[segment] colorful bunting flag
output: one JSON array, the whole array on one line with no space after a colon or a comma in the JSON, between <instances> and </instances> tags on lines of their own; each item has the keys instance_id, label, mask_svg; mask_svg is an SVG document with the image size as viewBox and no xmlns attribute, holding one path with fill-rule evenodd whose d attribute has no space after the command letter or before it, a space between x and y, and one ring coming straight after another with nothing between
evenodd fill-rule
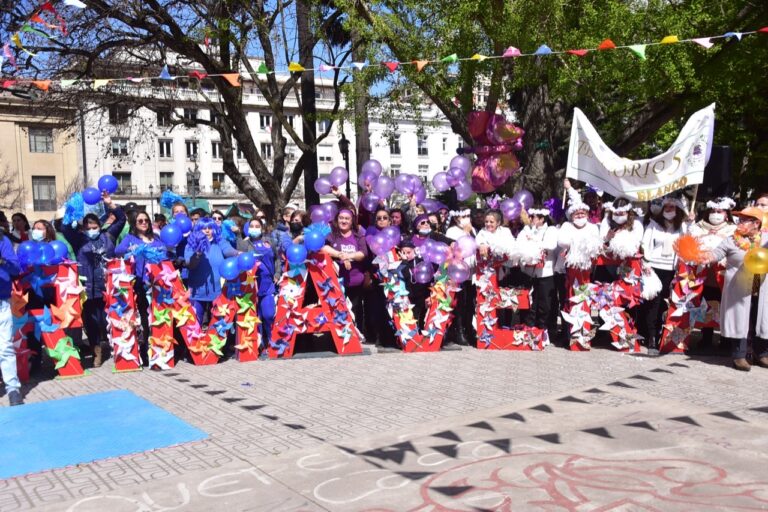
<instances>
[{"instance_id":1,"label":"colorful bunting flag","mask_svg":"<svg viewBox=\"0 0 768 512\"><path fill-rule=\"evenodd\" d=\"M95 90L108 85L111 80L109 79L95 79L93 82L93 89Z\"/></svg>"},{"instance_id":2,"label":"colorful bunting flag","mask_svg":"<svg viewBox=\"0 0 768 512\"><path fill-rule=\"evenodd\" d=\"M44 91L48 91L50 86L51 81L49 80L40 80L36 81L31 81L32 85L33 85L39 89Z\"/></svg>"},{"instance_id":3,"label":"colorful bunting flag","mask_svg":"<svg viewBox=\"0 0 768 512\"><path fill-rule=\"evenodd\" d=\"M481 62L487 59L488 57L484 55L477 53L476 53L470 57L470 60L474 60L480 62Z\"/></svg>"},{"instance_id":4,"label":"colorful bunting flag","mask_svg":"<svg viewBox=\"0 0 768 512\"><path fill-rule=\"evenodd\" d=\"M740 42L743 35L743 34L739 32L728 32L723 35L724 38L736 37Z\"/></svg>"},{"instance_id":5,"label":"colorful bunting flag","mask_svg":"<svg viewBox=\"0 0 768 512\"><path fill-rule=\"evenodd\" d=\"M264 62L261 62L256 71L258 75L259 74L268 74L269 72L269 70Z\"/></svg>"},{"instance_id":6,"label":"colorful bunting flag","mask_svg":"<svg viewBox=\"0 0 768 512\"><path fill-rule=\"evenodd\" d=\"M589 51L590 50L582 49L578 49L574 50L567 50L567 53L570 54L575 55L579 57L584 57Z\"/></svg>"},{"instance_id":7,"label":"colorful bunting flag","mask_svg":"<svg viewBox=\"0 0 768 512\"><path fill-rule=\"evenodd\" d=\"M70 6L82 9L86 7L86 4L85 4L79 0L64 0L64 4L68 6Z\"/></svg>"},{"instance_id":8,"label":"colorful bunting flag","mask_svg":"<svg viewBox=\"0 0 768 512\"><path fill-rule=\"evenodd\" d=\"M165 65L164 65L158 78L164 80L173 80L173 77L170 75L167 64Z\"/></svg>"},{"instance_id":9,"label":"colorful bunting flag","mask_svg":"<svg viewBox=\"0 0 768 512\"><path fill-rule=\"evenodd\" d=\"M351 64L355 69L360 70L367 66L367 62L352 62Z\"/></svg>"},{"instance_id":10,"label":"colorful bunting flag","mask_svg":"<svg viewBox=\"0 0 768 512\"><path fill-rule=\"evenodd\" d=\"M192 71L188 73L189 77L194 79L201 80L205 79L208 75L207 73L199 71Z\"/></svg>"},{"instance_id":11,"label":"colorful bunting flag","mask_svg":"<svg viewBox=\"0 0 768 512\"><path fill-rule=\"evenodd\" d=\"M423 69L429 62L428 60L416 60L412 62L414 63L416 67L418 72L421 72Z\"/></svg>"},{"instance_id":12,"label":"colorful bunting flag","mask_svg":"<svg viewBox=\"0 0 768 512\"><path fill-rule=\"evenodd\" d=\"M597 49L601 51L611 50L616 48L616 46L614 42L610 39L605 39L598 45Z\"/></svg>"},{"instance_id":13,"label":"colorful bunting flag","mask_svg":"<svg viewBox=\"0 0 768 512\"><path fill-rule=\"evenodd\" d=\"M394 72L399 66L399 62L393 61L385 61L381 63L391 72Z\"/></svg>"},{"instance_id":14,"label":"colorful bunting flag","mask_svg":"<svg viewBox=\"0 0 768 512\"><path fill-rule=\"evenodd\" d=\"M552 50L546 44L542 44L534 53L534 55L547 55L552 53Z\"/></svg>"},{"instance_id":15,"label":"colorful bunting flag","mask_svg":"<svg viewBox=\"0 0 768 512\"><path fill-rule=\"evenodd\" d=\"M458 57L456 53L454 53L440 59L440 62L445 63L454 63L458 61Z\"/></svg>"},{"instance_id":16,"label":"colorful bunting flag","mask_svg":"<svg viewBox=\"0 0 768 512\"><path fill-rule=\"evenodd\" d=\"M637 44L639 45L633 45L629 46L629 49L642 60L646 60L646 54L645 56L646 49L646 45L642 44Z\"/></svg>"},{"instance_id":17,"label":"colorful bunting flag","mask_svg":"<svg viewBox=\"0 0 768 512\"><path fill-rule=\"evenodd\" d=\"M512 58L521 56L521 52L518 48L511 46L504 51L504 52L502 56L504 58Z\"/></svg>"},{"instance_id":18,"label":"colorful bunting flag","mask_svg":"<svg viewBox=\"0 0 768 512\"><path fill-rule=\"evenodd\" d=\"M301 64L294 62L290 62L288 69L291 72L301 72L305 71L305 69Z\"/></svg>"},{"instance_id":19,"label":"colorful bunting flag","mask_svg":"<svg viewBox=\"0 0 768 512\"><path fill-rule=\"evenodd\" d=\"M674 44L679 42L679 40L678 36L674 35L669 35L665 37L660 41L660 44Z\"/></svg>"},{"instance_id":20,"label":"colorful bunting flag","mask_svg":"<svg viewBox=\"0 0 768 512\"><path fill-rule=\"evenodd\" d=\"M711 48L714 44L715 43L712 43L710 38L698 38L691 40L694 42L707 49Z\"/></svg>"},{"instance_id":21,"label":"colorful bunting flag","mask_svg":"<svg viewBox=\"0 0 768 512\"><path fill-rule=\"evenodd\" d=\"M74 85L78 80L72 79L64 79L60 80L60 85L61 89L66 89Z\"/></svg>"},{"instance_id":22,"label":"colorful bunting flag","mask_svg":"<svg viewBox=\"0 0 768 512\"><path fill-rule=\"evenodd\" d=\"M331 71L335 69L335 66L325 64L321 64L319 67L319 71L322 72Z\"/></svg>"},{"instance_id":23,"label":"colorful bunting flag","mask_svg":"<svg viewBox=\"0 0 768 512\"><path fill-rule=\"evenodd\" d=\"M240 87L240 74L238 73L226 73L228 74L223 74L221 75L228 83L234 87Z\"/></svg>"},{"instance_id":24,"label":"colorful bunting flag","mask_svg":"<svg viewBox=\"0 0 768 512\"><path fill-rule=\"evenodd\" d=\"M761 28L756 32L764 33L768 33L768 26Z\"/></svg>"}]
</instances>

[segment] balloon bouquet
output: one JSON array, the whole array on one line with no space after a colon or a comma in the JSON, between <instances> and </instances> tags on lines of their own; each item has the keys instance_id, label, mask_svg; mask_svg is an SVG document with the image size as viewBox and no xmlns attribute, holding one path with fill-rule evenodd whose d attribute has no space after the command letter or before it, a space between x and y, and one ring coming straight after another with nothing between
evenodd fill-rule
<instances>
[{"instance_id":1,"label":"balloon bouquet","mask_svg":"<svg viewBox=\"0 0 768 512\"><path fill-rule=\"evenodd\" d=\"M447 171L437 173L432 179L432 184L435 189L440 192L445 192L451 188L455 188L457 199L463 201L469 198L472 194L473 190L470 180L469 172L471 168L471 162L467 157L459 155L453 158L450 163Z\"/></svg>"},{"instance_id":2,"label":"balloon bouquet","mask_svg":"<svg viewBox=\"0 0 768 512\"><path fill-rule=\"evenodd\" d=\"M521 128L507 121L502 115L489 113L484 111L473 111L468 115L467 126L470 134L476 145L472 147L463 148L463 153L474 153L478 156L472 171L471 189L476 192L488 193L500 187L511 177L521 172L520 164L514 153L523 150L522 138L525 132Z\"/></svg>"}]
</instances>

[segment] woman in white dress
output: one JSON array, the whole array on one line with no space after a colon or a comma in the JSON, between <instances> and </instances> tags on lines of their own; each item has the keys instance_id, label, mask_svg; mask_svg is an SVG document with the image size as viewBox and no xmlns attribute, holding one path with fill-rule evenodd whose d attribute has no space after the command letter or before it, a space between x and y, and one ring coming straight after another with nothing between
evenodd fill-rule
<instances>
[{"instance_id":1,"label":"woman in white dress","mask_svg":"<svg viewBox=\"0 0 768 512\"><path fill-rule=\"evenodd\" d=\"M744 266L744 259L747 251L753 248L768 246L768 237L761 232L761 226L766 214L761 208L749 207L733 213L739 217L736 232L725 240L708 254L704 261L711 264L725 259L726 266L720 313L721 336L731 343L733 364L734 368L743 371L748 371L752 368L747 360L747 339L749 333L753 291L760 277L749 272ZM760 297L757 316L758 328L753 350L756 364L768 368L768 301L766 297L768 291L765 279L759 289Z\"/></svg>"}]
</instances>

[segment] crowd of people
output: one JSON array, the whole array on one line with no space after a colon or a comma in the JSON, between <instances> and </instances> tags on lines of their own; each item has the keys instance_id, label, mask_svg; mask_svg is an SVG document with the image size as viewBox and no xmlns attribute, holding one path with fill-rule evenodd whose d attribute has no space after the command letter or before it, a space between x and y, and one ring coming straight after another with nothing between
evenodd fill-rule
<instances>
[{"instance_id":1,"label":"crowd of people","mask_svg":"<svg viewBox=\"0 0 768 512\"><path fill-rule=\"evenodd\" d=\"M399 271L406 284L419 326L423 328L430 284L416 278L430 240L450 245L465 237L474 238L478 252L464 261L472 269L480 259L495 258L503 262L498 269L499 286L532 289L530 310L498 312L501 325L508 328L517 323L546 330L554 343L569 345L569 329L559 316L568 306L574 281L610 281L616 279L618 265L592 265L597 254L606 254L617 260L642 257L645 275L658 277L660 292L648 297L630 311L648 353L657 353L665 311L676 268L675 240L687 233L697 237L706 251L708 269L705 293L706 299L721 300L721 347L729 347L736 369L749 370L747 339L756 327L753 346L754 363L768 368L768 296L764 280L745 279L742 263L747 249L767 245L768 193L758 197L752 206L738 210L731 198L719 198L703 203L696 214L682 197L669 196L639 206L623 198L604 202L601 192L588 188L580 192L565 181L568 198L565 210L532 204L511 219L498 209L450 208L439 203L429 211L413 198L396 208L381 203L373 212L353 203L336 188L331 232L321 250L333 260L364 343L395 346L395 336L374 254L365 238L395 226L401 235L395 250L401 261ZM149 329L146 263L156 256L172 260L180 272L199 320L206 324L213 300L221 293L221 261L244 252L252 252L258 261L259 313L263 338L269 341L275 314L277 285L285 267L287 249L293 244L302 243L305 231L313 222L311 214L294 206L285 207L274 220L258 207L250 218L196 209L190 211L182 201L172 205L168 217L160 213L153 218L133 204L118 206L107 193L103 193L104 215L87 214L76 226L63 224L60 214L54 221L36 220L31 226L23 213L13 213L10 226L4 214L0 215L0 352L3 378L12 404L21 403L11 340L13 322L9 300L13 280L24 271L14 250L26 241L49 242L56 240L66 245L69 259L77 262L80 275L86 277L83 308L84 337L78 348L92 356L94 367L103 364L108 352L104 299L106 263L114 257L133 260L137 306L141 318L142 358L145 362ZM471 280L465 280L457 291L454 319L446 333L445 344L467 345L476 342L472 323L476 291ZM188 217L192 228L176 246L170 247L159 238L162 227ZM712 328L703 330L700 347L714 345ZM52 297L29 297L29 307L40 307ZM41 345L37 339L32 366L40 366Z\"/></svg>"}]
</instances>

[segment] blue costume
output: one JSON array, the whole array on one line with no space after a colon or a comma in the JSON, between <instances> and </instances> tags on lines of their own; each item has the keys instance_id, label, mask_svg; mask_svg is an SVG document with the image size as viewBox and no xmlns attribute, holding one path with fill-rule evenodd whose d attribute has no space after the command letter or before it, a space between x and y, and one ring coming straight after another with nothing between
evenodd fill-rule
<instances>
[{"instance_id":1,"label":"blue costume","mask_svg":"<svg viewBox=\"0 0 768 512\"><path fill-rule=\"evenodd\" d=\"M253 252L260 263L257 273L258 287L258 315L261 322L261 331L263 343L268 344L271 339L271 333L276 311L276 291L274 278L275 272L275 247L260 240L248 239L238 240L238 250L245 252Z\"/></svg>"}]
</instances>

